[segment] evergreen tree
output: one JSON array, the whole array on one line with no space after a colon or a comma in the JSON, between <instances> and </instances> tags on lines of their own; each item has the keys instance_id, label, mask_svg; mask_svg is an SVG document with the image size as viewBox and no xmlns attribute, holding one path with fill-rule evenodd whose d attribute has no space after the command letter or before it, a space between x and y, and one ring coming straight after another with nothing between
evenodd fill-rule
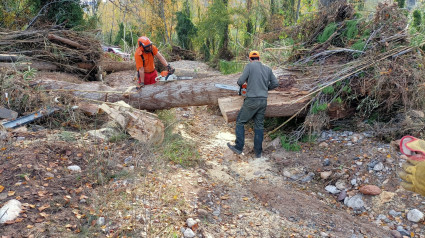
<instances>
[{"instance_id":1,"label":"evergreen tree","mask_svg":"<svg viewBox=\"0 0 425 238\"><path fill-rule=\"evenodd\" d=\"M184 48L185 49L191 49L193 48L192 43L192 38L197 35L196 34L197 30L195 26L191 21L190 8L189 2L186 0L184 4L184 6L183 10L176 13L177 15L177 23L176 30L178 39L180 46Z\"/></svg>"}]
</instances>

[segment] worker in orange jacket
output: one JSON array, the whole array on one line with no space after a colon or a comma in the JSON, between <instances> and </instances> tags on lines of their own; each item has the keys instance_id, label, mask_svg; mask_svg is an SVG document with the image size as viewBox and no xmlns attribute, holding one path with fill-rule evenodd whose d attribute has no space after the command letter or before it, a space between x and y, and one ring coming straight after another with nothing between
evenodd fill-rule
<instances>
[{"instance_id":1,"label":"worker in orange jacket","mask_svg":"<svg viewBox=\"0 0 425 238\"><path fill-rule=\"evenodd\" d=\"M139 46L136 50L135 54L135 58L137 71L138 83L139 87L144 87L142 86L156 83L155 79L158 75L155 69L154 56L156 56L164 66L168 68L169 72L173 69L167 62L160 52L158 50L156 46L152 43L148 37L143 36L138 39L138 46Z\"/></svg>"}]
</instances>

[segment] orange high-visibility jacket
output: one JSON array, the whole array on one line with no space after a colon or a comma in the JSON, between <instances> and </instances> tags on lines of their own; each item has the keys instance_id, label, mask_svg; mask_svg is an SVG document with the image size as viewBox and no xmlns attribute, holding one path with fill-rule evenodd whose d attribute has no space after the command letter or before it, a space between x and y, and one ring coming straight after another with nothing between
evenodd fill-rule
<instances>
[{"instance_id":1,"label":"orange high-visibility jacket","mask_svg":"<svg viewBox=\"0 0 425 238\"><path fill-rule=\"evenodd\" d=\"M155 56L158 52L158 50L156 46L152 45L152 52L147 53L146 51L145 53L142 47L138 47L135 53L135 57L136 65L137 70L138 70L142 67L144 67L144 71L147 73L153 72L155 70L154 59L154 54Z\"/></svg>"}]
</instances>

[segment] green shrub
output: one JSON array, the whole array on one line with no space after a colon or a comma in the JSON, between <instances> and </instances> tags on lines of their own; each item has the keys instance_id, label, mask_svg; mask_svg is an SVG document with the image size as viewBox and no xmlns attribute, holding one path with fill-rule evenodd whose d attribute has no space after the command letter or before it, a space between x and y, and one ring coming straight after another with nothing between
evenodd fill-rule
<instances>
[{"instance_id":1,"label":"green shrub","mask_svg":"<svg viewBox=\"0 0 425 238\"><path fill-rule=\"evenodd\" d=\"M320 112L321 111L326 111L327 109L327 105L328 107L327 103L323 103L319 104L318 102L315 102L312 107L311 109L311 113L314 114L316 114Z\"/></svg>"},{"instance_id":2,"label":"green shrub","mask_svg":"<svg viewBox=\"0 0 425 238\"><path fill-rule=\"evenodd\" d=\"M318 41L319 43L323 43L328 40L330 36L334 33L337 27L337 24L333 22L329 24L328 24L323 31L318 37Z\"/></svg>"},{"instance_id":3,"label":"green shrub","mask_svg":"<svg viewBox=\"0 0 425 238\"><path fill-rule=\"evenodd\" d=\"M343 36L347 38L347 40L350 40L355 38L358 34L358 20L354 19L355 20L347 20L346 23L346 28L343 33Z\"/></svg>"},{"instance_id":4,"label":"green shrub","mask_svg":"<svg viewBox=\"0 0 425 238\"><path fill-rule=\"evenodd\" d=\"M421 15L421 14L419 10L415 10L413 13L413 25L418 31L422 22Z\"/></svg>"},{"instance_id":5,"label":"green shrub","mask_svg":"<svg viewBox=\"0 0 425 238\"><path fill-rule=\"evenodd\" d=\"M328 86L322 89L322 92L326 94L333 94L335 91L334 87L331 85L329 86Z\"/></svg>"},{"instance_id":6,"label":"green shrub","mask_svg":"<svg viewBox=\"0 0 425 238\"><path fill-rule=\"evenodd\" d=\"M281 143L283 148L288 151L299 151L301 150L301 146L297 143L291 142L291 140L285 135L281 135L283 136L280 136Z\"/></svg>"}]
</instances>

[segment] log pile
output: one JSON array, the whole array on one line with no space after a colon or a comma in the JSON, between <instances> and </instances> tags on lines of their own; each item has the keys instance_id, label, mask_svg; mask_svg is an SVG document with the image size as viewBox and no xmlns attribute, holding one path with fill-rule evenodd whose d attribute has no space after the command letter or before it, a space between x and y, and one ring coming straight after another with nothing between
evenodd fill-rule
<instances>
[{"instance_id":1,"label":"log pile","mask_svg":"<svg viewBox=\"0 0 425 238\"><path fill-rule=\"evenodd\" d=\"M32 31L10 32L0 35L0 54L4 54L15 55L24 62L24 66L17 66L20 67L25 67L25 64L30 64L40 70L45 69L73 73L77 74L87 79L93 79L98 72L98 67L103 53L102 52L100 42L92 35L86 32L77 32L69 30L36 30ZM6 63L1 63L0 68L6 69L11 67L10 60L6 57Z\"/></svg>"}]
</instances>

